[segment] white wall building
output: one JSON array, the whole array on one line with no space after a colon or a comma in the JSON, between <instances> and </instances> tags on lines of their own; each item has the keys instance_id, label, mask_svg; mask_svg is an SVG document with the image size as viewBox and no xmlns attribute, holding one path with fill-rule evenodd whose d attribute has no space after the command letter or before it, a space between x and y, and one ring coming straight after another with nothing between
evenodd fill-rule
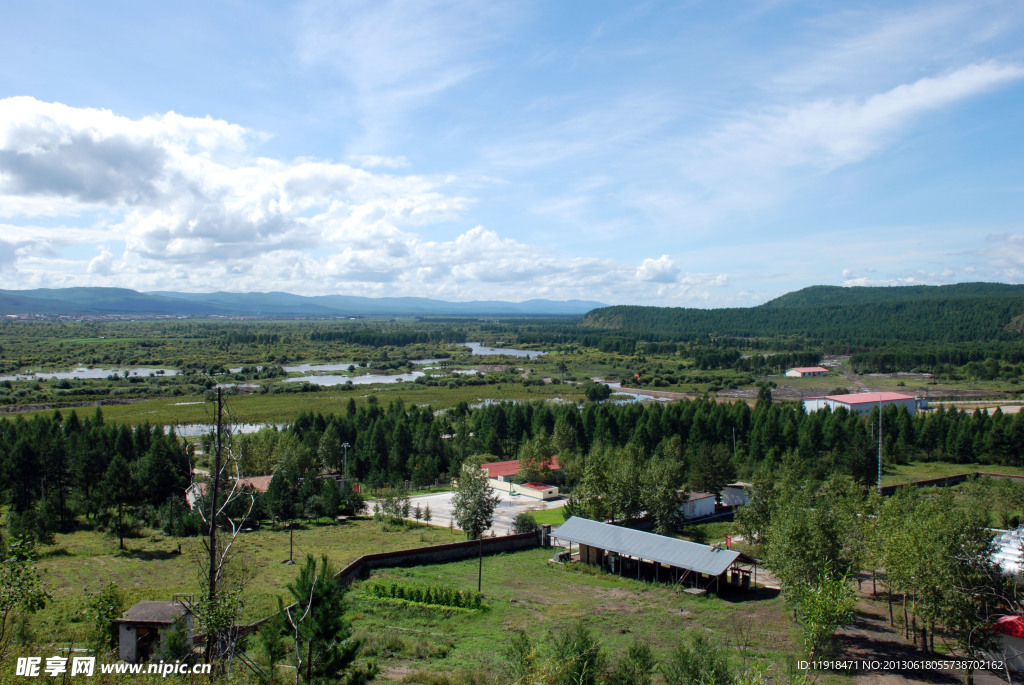
<instances>
[{"instance_id":1,"label":"white wall building","mask_svg":"<svg viewBox=\"0 0 1024 685\"><path fill-rule=\"evenodd\" d=\"M150 601L140 601L115 621L119 627L119 655L122 661L130 663L162 659L167 647L167 640L170 633L175 627L176 622L181 621L181 625L185 632L186 644L191 645L193 638L192 613L182 602Z\"/></svg>"},{"instance_id":2,"label":"white wall building","mask_svg":"<svg viewBox=\"0 0 1024 685\"><path fill-rule=\"evenodd\" d=\"M813 367L796 367L786 370L785 376L790 377L806 377L827 376L828 370L820 366L815 366Z\"/></svg>"},{"instance_id":3,"label":"white wall building","mask_svg":"<svg viewBox=\"0 0 1024 685\"><path fill-rule=\"evenodd\" d=\"M735 507L744 505L750 501L749 492L752 488L751 483L739 482L728 484L723 488L721 494L721 503L725 506Z\"/></svg>"},{"instance_id":4,"label":"white wall building","mask_svg":"<svg viewBox=\"0 0 1024 685\"><path fill-rule=\"evenodd\" d=\"M715 513L715 503L716 499L714 494L703 492L690 492L688 499L681 504L679 510L681 515L687 519L701 518Z\"/></svg>"},{"instance_id":5,"label":"white wall building","mask_svg":"<svg viewBox=\"0 0 1024 685\"><path fill-rule=\"evenodd\" d=\"M915 397L893 392L860 393L809 398L804 400L804 408L808 413L829 407L833 412L841 407L848 411L863 414L867 414L880 404L883 408L892 405L905 407L910 414L914 414L918 406L918 402Z\"/></svg>"}]
</instances>

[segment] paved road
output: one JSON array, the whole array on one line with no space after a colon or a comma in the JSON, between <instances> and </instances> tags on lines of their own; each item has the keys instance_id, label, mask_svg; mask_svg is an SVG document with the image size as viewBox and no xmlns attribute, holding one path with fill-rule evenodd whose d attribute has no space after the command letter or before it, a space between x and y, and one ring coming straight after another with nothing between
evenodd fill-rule
<instances>
[{"instance_id":1,"label":"paved road","mask_svg":"<svg viewBox=\"0 0 1024 685\"><path fill-rule=\"evenodd\" d=\"M511 497L508 492L491 490L491 492L498 495L500 500L495 510L491 531L498 536L510 533L515 517L520 513L562 507L566 500L562 497L544 502L523 496ZM412 497L411 504L414 509L417 504L422 508L431 507L431 525L447 527L452 520L452 503L453 491ZM376 500L368 500L368 510L371 514Z\"/></svg>"}]
</instances>

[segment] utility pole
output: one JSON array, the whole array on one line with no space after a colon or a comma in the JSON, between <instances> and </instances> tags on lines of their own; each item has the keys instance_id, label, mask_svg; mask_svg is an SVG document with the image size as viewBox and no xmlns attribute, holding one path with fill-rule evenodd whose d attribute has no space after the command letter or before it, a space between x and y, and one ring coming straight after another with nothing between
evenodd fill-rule
<instances>
[{"instance_id":1,"label":"utility pole","mask_svg":"<svg viewBox=\"0 0 1024 685\"><path fill-rule=\"evenodd\" d=\"M882 493L882 424L882 406L881 399L880 397L878 406L879 412L878 437L879 437L878 452L878 466L877 487L880 497Z\"/></svg>"},{"instance_id":2,"label":"utility pole","mask_svg":"<svg viewBox=\"0 0 1024 685\"><path fill-rule=\"evenodd\" d=\"M482 545L483 533L481 532L478 538L478 593L481 592L482 582Z\"/></svg>"},{"instance_id":3,"label":"utility pole","mask_svg":"<svg viewBox=\"0 0 1024 685\"><path fill-rule=\"evenodd\" d=\"M347 451L350 446L349 442L343 442L342 446L344 450L344 473L345 483L347 484L348 479L347 464Z\"/></svg>"}]
</instances>

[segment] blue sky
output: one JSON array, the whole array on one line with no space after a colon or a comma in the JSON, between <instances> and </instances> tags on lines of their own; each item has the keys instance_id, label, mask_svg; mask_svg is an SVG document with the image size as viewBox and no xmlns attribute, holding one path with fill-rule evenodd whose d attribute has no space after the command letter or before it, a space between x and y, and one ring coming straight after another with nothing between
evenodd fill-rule
<instances>
[{"instance_id":1,"label":"blue sky","mask_svg":"<svg viewBox=\"0 0 1024 685\"><path fill-rule=\"evenodd\" d=\"M1024 282L1024 5L1014 0L898 2L387 2L54 2L6 3L0 32L0 289L96 285L178 291L287 291L301 294L416 295L452 300L541 298L696 307L750 306L811 284L886 285L979 281Z\"/></svg>"}]
</instances>

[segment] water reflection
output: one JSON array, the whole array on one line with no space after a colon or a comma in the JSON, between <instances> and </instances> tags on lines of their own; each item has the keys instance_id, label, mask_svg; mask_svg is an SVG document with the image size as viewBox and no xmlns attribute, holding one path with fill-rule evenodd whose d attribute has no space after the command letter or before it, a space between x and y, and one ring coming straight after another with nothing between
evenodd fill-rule
<instances>
[{"instance_id":1,"label":"water reflection","mask_svg":"<svg viewBox=\"0 0 1024 685\"><path fill-rule=\"evenodd\" d=\"M423 371L412 371L414 372L393 375L373 374L354 376L328 375L310 376L287 379L283 382L305 382L322 386L330 386L343 385L349 383L353 385L365 385L377 383L394 383L414 380L425 375Z\"/></svg>"},{"instance_id":2,"label":"water reflection","mask_svg":"<svg viewBox=\"0 0 1024 685\"><path fill-rule=\"evenodd\" d=\"M71 371L61 372L28 372L23 374L0 376L0 381L33 380L66 379L104 379L111 375L123 377L126 370L130 376L146 377L151 376L174 376L180 372L175 369L164 369L137 367L125 369L99 368L90 368L80 367Z\"/></svg>"},{"instance_id":3,"label":"water reflection","mask_svg":"<svg viewBox=\"0 0 1024 685\"><path fill-rule=\"evenodd\" d=\"M476 342L469 342L461 344L461 346L468 347L474 355L504 355L525 358L530 358L543 355L546 352L533 350L523 350L508 348L497 348L484 346L480 343Z\"/></svg>"}]
</instances>

